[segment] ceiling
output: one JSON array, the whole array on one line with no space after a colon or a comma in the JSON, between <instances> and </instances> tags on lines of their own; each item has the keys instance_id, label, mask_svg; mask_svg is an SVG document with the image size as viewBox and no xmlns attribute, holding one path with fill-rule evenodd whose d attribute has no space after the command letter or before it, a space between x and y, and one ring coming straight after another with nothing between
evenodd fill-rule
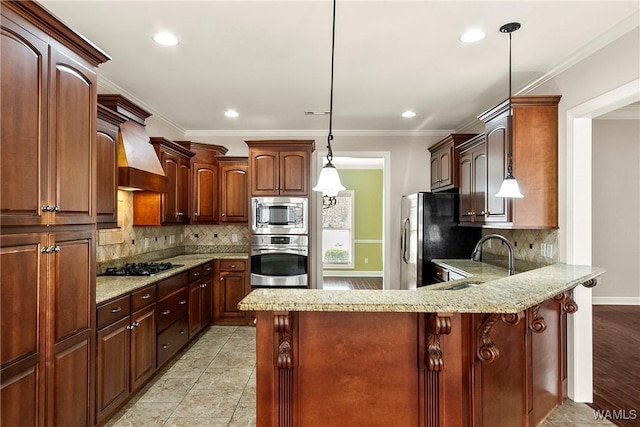
<instances>
[{"instance_id":1,"label":"ceiling","mask_svg":"<svg viewBox=\"0 0 640 427\"><path fill-rule=\"evenodd\" d=\"M328 115L305 116L304 111L327 111L329 107L332 2L328 0L308 1L233 0L223 1L90 1L40 1L47 9L113 57L99 68L100 87L121 93L187 134L218 135L260 131L297 132L328 129ZM513 94L547 75L574 63L638 25L639 1L398 1L338 0L336 14L334 117L333 128L338 132L358 134L365 131L391 135L424 135L450 132L469 124L480 113L508 97L508 35L498 32L500 25L517 20L523 27L512 35ZM151 37L160 30L173 32L181 42L175 47L155 45ZM488 34L484 40L473 44L460 43L459 36L469 28L481 28ZM238 110L238 118L224 117L226 109ZM404 110L415 110L416 116L408 119L400 116Z\"/></svg>"}]
</instances>

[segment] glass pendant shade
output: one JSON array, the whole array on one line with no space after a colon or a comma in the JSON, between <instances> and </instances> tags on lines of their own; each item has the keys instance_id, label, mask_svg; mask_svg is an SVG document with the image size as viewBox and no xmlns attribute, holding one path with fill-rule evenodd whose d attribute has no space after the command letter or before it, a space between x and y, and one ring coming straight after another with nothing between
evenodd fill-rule
<instances>
[{"instance_id":1,"label":"glass pendant shade","mask_svg":"<svg viewBox=\"0 0 640 427\"><path fill-rule=\"evenodd\" d=\"M508 174L503 181L499 191L496 195L496 197L511 198L522 198L524 197L519 188L517 181L513 175Z\"/></svg>"},{"instance_id":2,"label":"glass pendant shade","mask_svg":"<svg viewBox=\"0 0 640 427\"><path fill-rule=\"evenodd\" d=\"M341 191L347 189L341 183L338 172L334 165L329 161L322 169L319 176L317 185L312 189L315 191L322 192L324 196L335 197Z\"/></svg>"}]
</instances>

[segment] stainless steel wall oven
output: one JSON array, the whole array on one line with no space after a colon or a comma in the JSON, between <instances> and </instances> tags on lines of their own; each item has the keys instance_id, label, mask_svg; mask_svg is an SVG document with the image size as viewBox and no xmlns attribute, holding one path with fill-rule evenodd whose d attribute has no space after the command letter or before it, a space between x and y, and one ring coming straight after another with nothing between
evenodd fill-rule
<instances>
[{"instance_id":1,"label":"stainless steel wall oven","mask_svg":"<svg viewBox=\"0 0 640 427\"><path fill-rule=\"evenodd\" d=\"M308 236L304 235L254 235L251 239L251 287L307 287L308 283Z\"/></svg>"}]
</instances>

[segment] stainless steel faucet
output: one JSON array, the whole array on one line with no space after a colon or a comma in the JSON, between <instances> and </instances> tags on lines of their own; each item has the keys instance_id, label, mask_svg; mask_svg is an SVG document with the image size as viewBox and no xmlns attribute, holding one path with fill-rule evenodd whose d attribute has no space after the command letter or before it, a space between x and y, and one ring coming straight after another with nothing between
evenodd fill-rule
<instances>
[{"instance_id":1,"label":"stainless steel faucet","mask_svg":"<svg viewBox=\"0 0 640 427\"><path fill-rule=\"evenodd\" d=\"M479 240L474 249L471 256L471 260L478 262L481 260L482 250L482 244L486 241L492 239L497 239L503 241L507 245L508 249L508 275L514 275L514 248L512 244L503 236L498 234L489 234L484 236Z\"/></svg>"}]
</instances>

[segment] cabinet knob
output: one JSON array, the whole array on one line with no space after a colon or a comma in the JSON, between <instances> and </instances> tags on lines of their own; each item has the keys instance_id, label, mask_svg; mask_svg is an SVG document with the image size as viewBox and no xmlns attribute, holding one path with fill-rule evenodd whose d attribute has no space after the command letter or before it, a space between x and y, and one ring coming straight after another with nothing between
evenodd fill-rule
<instances>
[{"instance_id":1,"label":"cabinet knob","mask_svg":"<svg viewBox=\"0 0 640 427\"><path fill-rule=\"evenodd\" d=\"M60 252L60 246L57 245L55 246L52 247L52 252Z\"/></svg>"},{"instance_id":2,"label":"cabinet knob","mask_svg":"<svg viewBox=\"0 0 640 427\"><path fill-rule=\"evenodd\" d=\"M133 322L132 326L135 327L139 327L140 325L141 324L137 321Z\"/></svg>"},{"instance_id":3,"label":"cabinet knob","mask_svg":"<svg viewBox=\"0 0 640 427\"><path fill-rule=\"evenodd\" d=\"M162 347L162 349L166 349L169 348L169 344L163 344Z\"/></svg>"},{"instance_id":4,"label":"cabinet knob","mask_svg":"<svg viewBox=\"0 0 640 427\"><path fill-rule=\"evenodd\" d=\"M50 253L53 251L53 247L49 246L45 247L42 247L40 250L41 253L49 254Z\"/></svg>"},{"instance_id":5,"label":"cabinet knob","mask_svg":"<svg viewBox=\"0 0 640 427\"><path fill-rule=\"evenodd\" d=\"M42 205L41 207L41 211L48 212L54 211L53 210L53 206L46 204L48 205Z\"/></svg>"},{"instance_id":6,"label":"cabinet knob","mask_svg":"<svg viewBox=\"0 0 640 427\"><path fill-rule=\"evenodd\" d=\"M199 216L199 213L198 212L194 212L194 216L197 216L195 217Z\"/></svg>"},{"instance_id":7,"label":"cabinet knob","mask_svg":"<svg viewBox=\"0 0 640 427\"><path fill-rule=\"evenodd\" d=\"M232 263L231 268L234 268L235 270L236 267L234 263L233 265Z\"/></svg>"},{"instance_id":8,"label":"cabinet knob","mask_svg":"<svg viewBox=\"0 0 640 427\"><path fill-rule=\"evenodd\" d=\"M179 305L183 305L187 304L187 300L181 300L179 303Z\"/></svg>"},{"instance_id":9,"label":"cabinet knob","mask_svg":"<svg viewBox=\"0 0 640 427\"><path fill-rule=\"evenodd\" d=\"M223 217L227 215L224 213L222 213L221 216L223 216Z\"/></svg>"},{"instance_id":10,"label":"cabinet knob","mask_svg":"<svg viewBox=\"0 0 640 427\"><path fill-rule=\"evenodd\" d=\"M468 211L467 214L467 215L471 215L474 213L472 211Z\"/></svg>"},{"instance_id":11,"label":"cabinet knob","mask_svg":"<svg viewBox=\"0 0 640 427\"><path fill-rule=\"evenodd\" d=\"M53 207L53 211L56 212L60 212L61 209L59 205L57 205Z\"/></svg>"},{"instance_id":12,"label":"cabinet knob","mask_svg":"<svg viewBox=\"0 0 640 427\"><path fill-rule=\"evenodd\" d=\"M192 276L196 277L200 276L200 273L196 272L192 274L194 275Z\"/></svg>"},{"instance_id":13,"label":"cabinet knob","mask_svg":"<svg viewBox=\"0 0 640 427\"><path fill-rule=\"evenodd\" d=\"M186 331L184 330L180 330L180 334L183 335L187 334L186 333Z\"/></svg>"},{"instance_id":14,"label":"cabinet knob","mask_svg":"<svg viewBox=\"0 0 640 427\"><path fill-rule=\"evenodd\" d=\"M202 283L200 287L202 288L206 288L207 286L207 285L205 282L203 285Z\"/></svg>"},{"instance_id":15,"label":"cabinet knob","mask_svg":"<svg viewBox=\"0 0 640 427\"><path fill-rule=\"evenodd\" d=\"M128 330L132 330L134 327L134 325L132 324L130 325L129 325L125 328Z\"/></svg>"},{"instance_id":16,"label":"cabinet knob","mask_svg":"<svg viewBox=\"0 0 640 427\"><path fill-rule=\"evenodd\" d=\"M167 310L169 309L162 311L161 314L164 315L169 315L171 312L171 310Z\"/></svg>"},{"instance_id":17,"label":"cabinet knob","mask_svg":"<svg viewBox=\"0 0 640 427\"><path fill-rule=\"evenodd\" d=\"M485 215L485 211L483 211L485 210L481 211L480 215Z\"/></svg>"}]
</instances>

